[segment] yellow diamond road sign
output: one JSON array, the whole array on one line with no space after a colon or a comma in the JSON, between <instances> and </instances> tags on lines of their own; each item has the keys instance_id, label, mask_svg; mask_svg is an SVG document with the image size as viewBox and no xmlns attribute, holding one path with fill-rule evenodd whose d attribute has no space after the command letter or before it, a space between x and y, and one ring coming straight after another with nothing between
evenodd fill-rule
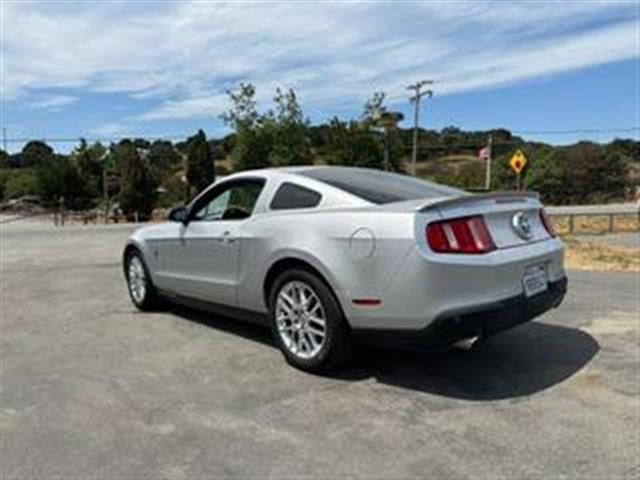
<instances>
[{"instance_id":1,"label":"yellow diamond road sign","mask_svg":"<svg viewBox=\"0 0 640 480\"><path fill-rule=\"evenodd\" d=\"M522 151L518 149L511 158L510 163L511 167L516 173L520 173L527 164L527 160L525 156Z\"/></svg>"}]
</instances>

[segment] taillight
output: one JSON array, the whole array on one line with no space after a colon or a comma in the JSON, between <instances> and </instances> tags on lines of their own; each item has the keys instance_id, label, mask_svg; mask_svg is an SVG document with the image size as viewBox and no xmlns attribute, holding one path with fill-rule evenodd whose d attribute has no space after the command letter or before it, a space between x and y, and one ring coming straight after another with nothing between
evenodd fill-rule
<instances>
[{"instance_id":1,"label":"taillight","mask_svg":"<svg viewBox=\"0 0 640 480\"><path fill-rule=\"evenodd\" d=\"M482 254L497 249L492 239L485 222L482 216L473 216L471 217L464 217L431 223L427 226L426 233L426 239L429 246L434 252L442 253Z\"/></svg>"},{"instance_id":2,"label":"taillight","mask_svg":"<svg viewBox=\"0 0 640 480\"><path fill-rule=\"evenodd\" d=\"M542 209L539 210L539 216L542 223L545 228L551 237L556 237L557 234L553 225L553 223L549 216L547 214L543 207Z\"/></svg>"}]
</instances>

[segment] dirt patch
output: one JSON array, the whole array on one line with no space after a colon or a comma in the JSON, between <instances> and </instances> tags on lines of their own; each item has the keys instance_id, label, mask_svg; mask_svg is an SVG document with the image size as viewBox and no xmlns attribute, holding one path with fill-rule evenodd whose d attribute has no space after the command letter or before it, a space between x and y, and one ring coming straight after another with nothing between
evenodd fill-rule
<instances>
[{"instance_id":1,"label":"dirt patch","mask_svg":"<svg viewBox=\"0 0 640 480\"><path fill-rule=\"evenodd\" d=\"M604 244L600 242L580 241L571 236L566 236L562 238L567 247L565 260L567 268L587 270L610 271L619 271L636 272L640 271L640 253L637 249Z\"/></svg>"}]
</instances>

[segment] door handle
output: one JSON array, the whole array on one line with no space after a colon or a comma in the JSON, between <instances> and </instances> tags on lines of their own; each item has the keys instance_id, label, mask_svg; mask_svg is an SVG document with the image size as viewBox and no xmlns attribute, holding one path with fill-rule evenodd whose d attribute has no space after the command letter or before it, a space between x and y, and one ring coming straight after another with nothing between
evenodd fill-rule
<instances>
[{"instance_id":1,"label":"door handle","mask_svg":"<svg viewBox=\"0 0 640 480\"><path fill-rule=\"evenodd\" d=\"M222 241L224 243L233 243L237 240L235 238L231 236L231 232L229 231L225 231L223 232Z\"/></svg>"}]
</instances>

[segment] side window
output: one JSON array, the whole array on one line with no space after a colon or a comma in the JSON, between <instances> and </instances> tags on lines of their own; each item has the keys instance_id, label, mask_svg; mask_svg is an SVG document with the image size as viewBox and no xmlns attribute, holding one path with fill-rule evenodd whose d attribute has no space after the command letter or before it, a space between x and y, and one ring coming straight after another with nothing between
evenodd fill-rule
<instances>
[{"instance_id":1,"label":"side window","mask_svg":"<svg viewBox=\"0 0 640 480\"><path fill-rule=\"evenodd\" d=\"M232 184L223 190L213 194L213 198L208 200L203 198L203 204L195 207L197 210L192 217L192 221L242 220L251 216L257 200L263 188L264 182L257 180L252 180Z\"/></svg>"},{"instance_id":2,"label":"side window","mask_svg":"<svg viewBox=\"0 0 640 480\"><path fill-rule=\"evenodd\" d=\"M312 208L317 206L320 202L322 197L321 194L313 190L291 183L283 183L276 192L271 202L270 207L273 210L297 209L306 208Z\"/></svg>"}]
</instances>

